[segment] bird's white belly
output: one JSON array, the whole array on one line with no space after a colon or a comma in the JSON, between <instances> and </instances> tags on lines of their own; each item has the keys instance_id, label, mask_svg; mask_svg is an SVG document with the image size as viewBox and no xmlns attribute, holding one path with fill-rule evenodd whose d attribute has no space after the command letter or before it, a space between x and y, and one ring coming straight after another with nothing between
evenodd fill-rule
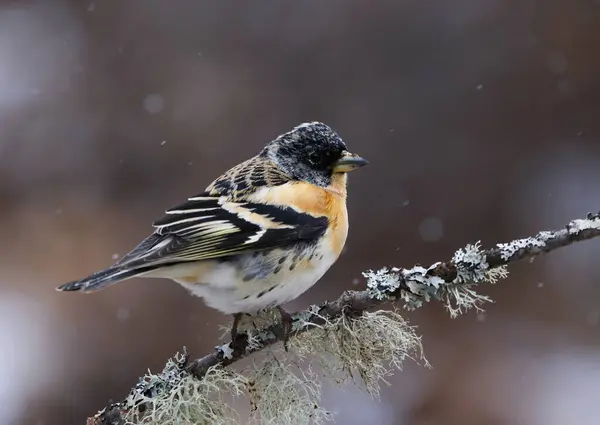
<instances>
[{"instance_id":1,"label":"bird's white belly","mask_svg":"<svg viewBox=\"0 0 600 425\"><path fill-rule=\"evenodd\" d=\"M250 255L238 262L229 262L217 263L208 271L200 277L201 281L192 283L188 280L184 281L175 279L193 294L203 298L207 305L227 314L231 314L240 312L254 314L260 309L273 307L283 304L296 298L313 286L325 273L338 258L331 250L316 248L306 254L304 259L297 261L291 271L292 260L288 258L283 262L278 261L283 255L277 251L264 258ZM261 262L265 270L264 275L245 281L240 270L251 269L256 262ZM263 264L272 264L277 265L270 270ZM278 272L272 273L279 265L283 266Z\"/></svg>"}]
</instances>

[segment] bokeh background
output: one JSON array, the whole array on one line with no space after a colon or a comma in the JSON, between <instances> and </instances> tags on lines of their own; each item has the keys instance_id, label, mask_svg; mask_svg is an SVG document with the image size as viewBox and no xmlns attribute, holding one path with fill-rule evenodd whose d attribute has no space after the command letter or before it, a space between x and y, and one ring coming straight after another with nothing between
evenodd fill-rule
<instances>
[{"instance_id":1,"label":"bokeh background","mask_svg":"<svg viewBox=\"0 0 600 425\"><path fill-rule=\"evenodd\" d=\"M160 370L165 360L185 344L194 356L211 350L228 319L169 281L136 279L90 296L54 292L55 286L111 264L151 231L150 223L167 208L200 191L222 171L257 152L266 141L306 120L322 120L337 129L352 150L371 160L371 165L351 175L349 199L351 229L345 254L320 283L288 307L294 310L364 285L361 271L386 265L410 266L448 259L456 248L480 240L486 246L562 225L600 206L600 0L343 0L315 1L77 0L1 1L0 12L0 424L78 425L112 399L120 399L147 369ZM326 390L325 406L337 412L339 424L424 425L588 425L600 423L600 241L589 241L512 268L509 280L481 289L496 300L482 315L473 312L452 321L438 304L405 315L419 329L432 370L408 363L377 402L353 388Z\"/></svg>"}]
</instances>

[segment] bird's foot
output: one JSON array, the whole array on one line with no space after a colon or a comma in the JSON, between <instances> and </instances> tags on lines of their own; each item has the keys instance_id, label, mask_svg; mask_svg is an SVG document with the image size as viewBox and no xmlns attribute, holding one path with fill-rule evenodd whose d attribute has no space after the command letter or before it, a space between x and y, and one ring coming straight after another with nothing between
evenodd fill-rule
<instances>
[{"instance_id":1,"label":"bird's foot","mask_svg":"<svg viewBox=\"0 0 600 425\"><path fill-rule=\"evenodd\" d=\"M234 351L237 350L241 350L245 349L245 346L247 342L247 336L246 332L238 332L238 329L245 314L246 313L236 313L232 315L234 319L231 330L231 347Z\"/></svg>"},{"instance_id":2,"label":"bird's foot","mask_svg":"<svg viewBox=\"0 0 600 425\"><path fill-rule=\"evenodd\" d=\"M243 316L243 313L237 313L233 314L233 318L234 318L231 330L231 338L232 342L236 342L235 341L239 335L238 331L238 327Z\"/></svg>"},{"instance_id":3,"label":"bird's foot","mask_svg":"<svg viewBox=\"0 0 600 425\"><path fill-rule=\"evenodd\" d=\"M237 313L233 314L233 322L231 330L231 339L233 342L236 338L238 334L237 329L242 316L242 314L240 313Z\"/></svg>"},{"instance_id":4,"label":"bird's foot","mask_svg":"<svg viewBox=\"0 0 600 425\"><path fill-rule=\"evenodd\" d=\"M286 310L279 306L276 307L280 314L281 319L281 323L283 330L283 343L285 351L288 352L288 347L287 342L288 344L289 337L292 331L293 318Z\"/></svg>"}]
</instances>

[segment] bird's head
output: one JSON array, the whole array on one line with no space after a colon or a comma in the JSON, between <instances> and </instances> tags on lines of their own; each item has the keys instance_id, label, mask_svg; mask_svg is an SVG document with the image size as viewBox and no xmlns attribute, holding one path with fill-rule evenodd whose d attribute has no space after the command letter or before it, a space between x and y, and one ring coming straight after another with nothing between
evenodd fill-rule
<instances>
[{"instance_id":1,"label":"bird's head","mask_svg":"<svg viewBox=\"0 0 600 425\"><path fill-rule=\"evenodd\" d=\"M330 185L335 174L348 172L368 164L366 160L348 151L345 144L338 134L328 126L319 122L302 123L267 144L260 154L269 158L287 174L295 179L308 182L319 186L326 187Z\"/></svg>"}]
</instances>

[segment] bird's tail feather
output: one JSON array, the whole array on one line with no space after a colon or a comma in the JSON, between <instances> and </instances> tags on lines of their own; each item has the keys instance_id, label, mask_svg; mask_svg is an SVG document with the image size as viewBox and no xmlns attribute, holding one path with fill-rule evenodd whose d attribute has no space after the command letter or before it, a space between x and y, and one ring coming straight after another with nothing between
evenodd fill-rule
<instances>
[{"instance_id":1,"label":"bird's tail feather","mask_svg":"<svg viewBox=\"0 0 600 425\"><path fill-rule=\"evenodd\" d=\"M142 274L153 268L151 267L141 268L119 267L112 267L98 272L97 272L83 279L66 283L56 288L59 291L77 291L90 292L99 290L107 286Z\"/></svg>"}]
</instances>

